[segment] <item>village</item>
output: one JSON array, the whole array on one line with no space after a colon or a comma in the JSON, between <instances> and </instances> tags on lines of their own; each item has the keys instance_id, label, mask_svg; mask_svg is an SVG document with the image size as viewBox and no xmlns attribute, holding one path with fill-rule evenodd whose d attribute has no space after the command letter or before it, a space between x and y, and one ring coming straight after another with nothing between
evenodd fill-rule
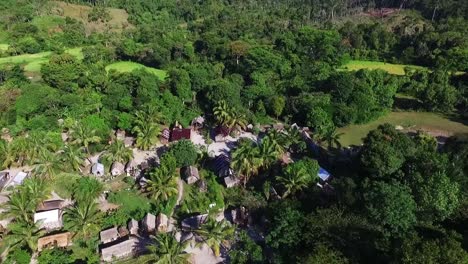
<instances>
[{"instance_id":1,"label":"village","mask_svg":"<svg viewBox=\"0 0 468 264\"><path fill-rule=\"evenodd\" d=\"M159 166L160 159L173 143L189 140L197 148L200 155L204 152L209 163L202 166L210 169L217 177L217 181L226 188L231 188L242 184L242 176L231 166L231 152L238 147L240 141L247 141L257 145L269 132L278 133L288 137L288 132L282 123L255 129L252 125L245 126L245 130L230 131L221 127L212 128L206 125L204 117L200 116L192 121L191 126L184 128L176 123L172 129L166 128L161 131L159 143L150 150L144 151L134 147L135 138L126 135L124 131L116 131L113 141L119 141L132 151L131 159L125 163L113 162L109 168L101 162L104 152L95 154L84 160L81 169L83 177L93 177L106 184L122 176L132 178L135 185L133 191L144 190L148 180L148 169ZM170 214L159 213L153 214L149 212L141 219L129 219L126 225L113 227L99 231L99 245L98 249L102 262L112 262L145 253L153 235L164 233L169 233L186 246L184 252L190 254L190 262L202 264L217 263L224 261L230 245L224 244L220 253L204 242L204 238L195 232L211 218L218 222L222 221L247 230L253 239L260 241L264 238L263 233L255 228L245 207L220 207L213 203L206 212L197 212L183 219L176 219ZM47 248L66 248L72 245L74 235L69 231L63 231L63 216L66 209L74 204L74 200L62 198L53 191L47 200L41 201L34 214L34 223L46 233L37 240L38 253ZM200 163L178 168L176 209L180 205L184 196L184 185L194 186L199 193L208 192L208 182L199 175ZM1 204L7 203L9 195L29 177L34 177L34 168L30 166L14 167L0 172ZM109 191L105 191L96 199L103 214L116 209L120 206L106 200ZM325 169L320 168L317 175L317 187L328 189L333 189L327 182L331 176ZM307 129L293 125L289 129L299 133L303 141L313 145ZM294 162L289 151L285 151L278 157L278 161L285 166ZM12 219L7 218L0 222L3 229ZM61 136L65 144L69 139L70 135L65 132ZM271 193L281 200L276 190L271 186Z\"/></svg>"}]
</instances>

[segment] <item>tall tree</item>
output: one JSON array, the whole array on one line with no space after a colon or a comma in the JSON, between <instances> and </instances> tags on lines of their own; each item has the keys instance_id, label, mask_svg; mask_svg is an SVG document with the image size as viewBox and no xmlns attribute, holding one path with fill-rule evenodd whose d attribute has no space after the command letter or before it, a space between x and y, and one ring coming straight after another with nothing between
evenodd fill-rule
<instances>
[{"instance_id":1,"label":"tall tree","mask_svg":"<svg viewBox=\"0 0 468 264\"><path fill-rule=\"evenodd\" d=\"M160 233L153 240L152 244L147 247L150 251L150 255L145 255L143 258L145 263L166 264L189 264L189 254L184 251L188 247L188 242L178 242L175 237L173 233Z\"/></svg>"},{"instance_id":2,"label":"tall tree","mask_svg":"<svg viewBox=\"0 0 468 264\"><path fill-rule=\"evenodd\" d=\"M72 128L70 132L71 142L73 144L83 146L87 154L90 154L89 149L89 145L95 143L99 143L102 139L96 134L96 130L90 129L89 126L78 123L72 127Z\"/></svg>"},{"instance_id":3,"label":"tall tree","mask_svg":"<svg viewBox=\"0 0 468 264\"><path fill-rule=\"evenodd\" d=\"M211 247L215 255L215 256L219 256L221 247L227 243L234 235L235 228L228 223L228 222L224 220L219 222L213 219L209 219L206 223L201 226L201 229L193 231L202 237L203 239L200 244L206 243L210 247Z\"/></svg>"},{"instance_id":4,"label":"tall tree","mask_svg":"<svg viewBox=\"0 0 468 264\"><path fill-rule=\"evenodd\" d=\"M133 151L129 148L127 148L122 140L115 140L108 148L106 152L105 152L103 156L104 158L112 163L115 162L126 163L132 159L133 159Z\"/></svg>"}]
</instances>

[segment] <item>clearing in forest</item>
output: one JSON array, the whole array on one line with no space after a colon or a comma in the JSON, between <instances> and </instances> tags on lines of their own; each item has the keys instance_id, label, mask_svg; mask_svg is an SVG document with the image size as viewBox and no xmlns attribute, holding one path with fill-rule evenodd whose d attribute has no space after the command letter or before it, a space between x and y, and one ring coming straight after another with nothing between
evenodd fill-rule
<instances>
[{"instance_id":1,"label":"clearing in forest","mask_svg":"<svg viewBox=\"0 0 468 264\"><path fill-rule=\"evenodd\" d=\"M41 67L43 64L48 62L52 52L48 51L49 52L44 52L33 54L25 54L0 58L0 66L7 64L17 64L24 65L24 70L27 72L40 72ZM65 50L65 52L74 56L78 59L82 59L83 55L81 51L83 48L74 48Z\"/></svg>"},{"instance_id":2,"label":"clearing in forest","mask_svg":"<svg viewBox=\"0 0 468 264\"><path fill-rule=\"evenodd\" d=\"M89 34L93 32L97 32L101 33L109 30L118 32L123 30L132 26L128 21L128 14L125 10L121 9L111 8L106 8L110 16L110 20L106 22L102 22L100 21L96 22L88 21L88 15L92 9L91 6L72 4L59 1L54 1L55 6L54 13L62 17L69 17L82 21L86 29L86 33Z\"/></svg>"},{"instance_id":3,"label":"clearing in forest","mask_svg":"<svg viewBox=\"0 0 468 264\"><path fill-rule=\"evenodd\" d=\"M405 75L405 68L409 68L415 70L417 69L422 70L428 69L421 66L412 65L396 64L374 61L351 60L342 66L341 69L351 71L356 71L361 69L376 70L378 69L383 70L391 74L398 75Z\"/></svg>"},{"instance_id":4,"label":"clearing in forest","mask_svg":"<svg viewBox=\"0 0 468 264\"><path fill-rule=\"evenodd\" d=\"M122 61L120 62L112 63L106 67L106 71L115 70L119 72L131 72L138 69L144 69L157 76L160 80L164 80L167 76L167 72L166 71L146 66L135 62L126 61Z\"/></svg>"},{"instance_id":5,"label":"clearing in forest","mask_svg":"<svg viewBox=\"0 0 468 264\"><path fill-rule=\"evenodd\" d=\"M380 124L389 123L393 125L403 127L405 131L413 131L422 130L434 136L468 135L468 125L459 122L451 119L450 118L439 114L426 112L392 112L370 123L359 125L351 125L338 129L338 132L343 134L340 139L343 146L356 145L362 144L362 140L371 130L376 129Z\"/></svg>"}]
</instances>

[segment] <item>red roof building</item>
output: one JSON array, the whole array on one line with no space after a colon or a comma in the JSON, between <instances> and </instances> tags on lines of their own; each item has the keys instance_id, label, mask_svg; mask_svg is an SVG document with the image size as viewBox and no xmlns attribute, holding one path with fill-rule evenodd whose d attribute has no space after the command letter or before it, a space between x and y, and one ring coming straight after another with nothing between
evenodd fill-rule
<instances>
[{"instance_id":1,"label":"red roof building","mask_svg":"<svg viewBox=\"0 0 468 264\"><path fill-rule=\"evenodd\" d=\"M171 142L174 141L183 140L181 139L191 140L192 132L192 130L190 129L181 129L175 128L172 130L171 137Z\"/></svg>"}]
</instances>

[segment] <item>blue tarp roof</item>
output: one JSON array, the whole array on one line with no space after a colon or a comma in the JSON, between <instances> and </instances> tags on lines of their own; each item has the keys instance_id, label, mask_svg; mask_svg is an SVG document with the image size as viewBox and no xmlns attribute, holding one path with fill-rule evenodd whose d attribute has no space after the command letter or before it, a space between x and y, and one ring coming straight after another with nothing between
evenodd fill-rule
<instances>
[{"instance_id":1,"label":"blue tarp roof","mask_svg":"<svg viewBox=\"0 0 468 264\"><path fill-rule=\"evenodd\" d=\"M319 167L319 170L318 175L321 180L325 181L330 177L330 173L321 167Z\"/></svg>"}]
</instances>

